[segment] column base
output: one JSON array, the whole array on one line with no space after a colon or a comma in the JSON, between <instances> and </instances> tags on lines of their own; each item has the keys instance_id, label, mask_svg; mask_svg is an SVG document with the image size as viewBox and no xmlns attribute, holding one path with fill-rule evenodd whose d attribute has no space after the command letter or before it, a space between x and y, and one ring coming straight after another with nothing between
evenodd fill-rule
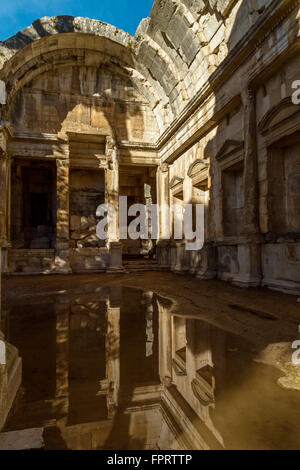
<instances>
[{"instance_id":1,"label":"column base","mask_svg":"<svg viewBox=\"0 0 300 470\"><path fill-rule=\"evenodd\" d=\"M109 265L106 272L109 273L125 272L125 271L122 264L122 243L120 242L109 242L108 246L109 250Z\"/></svg>"},{"instance_id":2,"label":"column base","mask_svg":"<svg viewBox=\"0 0 300 470\"><path fill-rule=\"evenodd\" d=\"M55 259L55 263L53 273L60 274L68 274L72 273L72 270L70 265L69 252L69 248L68 250L64 250L58 251L56 253Z\"/></svg>"}]
</instances>

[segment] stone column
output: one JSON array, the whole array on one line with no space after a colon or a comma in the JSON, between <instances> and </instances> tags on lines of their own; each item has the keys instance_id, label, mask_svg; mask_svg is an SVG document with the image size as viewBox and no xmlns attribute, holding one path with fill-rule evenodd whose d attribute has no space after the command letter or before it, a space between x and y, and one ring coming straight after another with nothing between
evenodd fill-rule
<instances>
[{"instance_id":1,"label":"stone column","mask_svg":"<svg viewBox=\"0 0 300 470\"><path fill-rule=\"evenodd\" d=\"M245 244L239 245L238 250L239 264L241 267L238 284L247 287L254 287L260 285L262 276L261 271L261 237L259 223L259 193L258 170L258 165L256 125L256 108L254 92L248 88L247 94L244 98L246 104L245 109L245 134L244 138L245 144L244 169L244 223L243 234L246 239Z\"/></svg>"},{"instance_id":2,"label":"stone column","mask_svg":"<svg viewBox=\"0 0 300 470\"><path fill-rule=\"evenodd\" d=\"M6 236L5 232L6 220L6 208L5 199L6 191L5 176L6 156L4 152L1 152L0 148L0 331L1 329L1 305L2 283L2 272L3 268L2 251L5 241ZM0 336L0 340L2 339ZM1 330L0 333L1 336Z\"/></svg>"},{"instance_id":3,"label":"stone column","mask_svg":"<svg viewBox=\"0 0 300 470\"><path fill-rule=\"evenodd\" d=\"M9 194L9 167L10 161L7 152L7 143L9 132L9 127L0 125L0 432L4 425L7 417L12 405L17 392L21 384L22 366L22 362L17 349L5 341L5 336L1 329L2 322L1 318L2 286L2 273L6 268L7 264L8 230ZM7 361L8 355L9 350L9 362Z\"/></svg>"},{"instance_id":4,"label":"stone column","mask_svg":"<svg viewBox=\"0 0 300 470\"><path fill-rule=\"evenodd\" d=\"M0 238L2 241L2 253L1 257L2 261L2 271L6 272L8 269L8 249L10 245L10 177L10 168L11 160L8 155L4 149L6 149L6 141L4 145L0 145Z\"/></svg>"},{"instance_id":5,"label":"stone column","mask_svg":"<svg viewBox=\"0 0 300 470\"><path fill-rule=\"evenodd\" d=\"M69 161L57 159L56 161L57 167L57 205L56 238L55 272L60 273L70 273L71 271L69 260Z\"/></svg>"},{"instance_id":6,"label":"stone column","mask_svg":"<svg viewBox=\"0 0 300 470\"><path fill-rule=\"evenodd\" d=\"M115 214L108 213L108 232L107 245L109 252L109 265L107 271L116 272L123 271L122 262L122 245L119 238L119 164L116 143L112 137L107 137L106 147L107 167L105 171L105 184L106 188L105 195L106 204L113 206L115 210Z\"/></svg>"},{"instance_id":7,"label":"stone column","mask_svg":"<svg viewBox=\"0 0 300 470\"><path fill-rule=\"evenodd\" d=\"M170 267L170 240L164 239L165 235L170 229L170 225L164 214L160 210L158 218L158 230L157 253L157 258L159 265L166 267ZM157 175L157 203L160 209L165 205L169 207L170 203L169 191L169 168L168 164L164 163L158 168Z\"/></svg>"}]
</instances>

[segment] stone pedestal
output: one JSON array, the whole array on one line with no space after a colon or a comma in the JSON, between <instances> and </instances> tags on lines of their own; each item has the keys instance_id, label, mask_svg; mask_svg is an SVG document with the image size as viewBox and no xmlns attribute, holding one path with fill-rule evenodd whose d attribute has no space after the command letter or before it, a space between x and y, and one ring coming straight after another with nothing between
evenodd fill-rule
<instances>
[{"instance_id":1,"label":"stone pedestal","mask_svg":"<svg viewBox=\"0 0 300 470\"><path fill-rule=\"evenodd\" d=\"M193 266L192 259L193 261L193 252L191 252L191 274L195 275L197 279L208 280L215 279L217 275L217 251L215 247L207 243L203 247L202 249L197 252L197 264Z\"/></svg>"},{"instance_id":2,"label":"stone pedestal","mask_svg":"<svg viewBox=\"0 0 300 470\"><path fill-rule=\"evenodd\" d=\"M125 272L123 267L122 264L122 243L120 242L110 242L108 246L109 246L109 267L107 268L107 272L114 272L112 273L119 272Z\"/></svg>"},{"instance_id":3,"label":"stone pedestal","mask_svg":"<svg viewBox=\"0 0 300 470\"><path fill-rule=\"evenodd\" d=\"M179 242L175 242L174 244L174 248L173 252L176 258L175 265L172 266L172 271L175 273L180 274L184 274L188 273L189 269L189 262L190 252L186 250L186 244L183 240Z\"/></svg>"},{"instance_id":4,"label":"stone pedestal","mask_svg":"<svg viewBox=\"0 0 300 470\"><path fill-rule=\"evenodd\" d=\"M170 266L170 245L169 241L165 240L160 240L157 244L157 260L159 265L164 268L169 268Z\"/></svg>"},{"instance_id":5,"label":"stone pedestal","mask_svg":"<svg viewBox=\"0 0 300 470\"><path fill-rule=\"evenodd\" d=\"M256 243L250 244L244 244L238 245L238 253L239 273L237 277L233 279L233 284L245 288L253 287L257 287L261 285L261 243Z\"/></svg>"}]
</instances>

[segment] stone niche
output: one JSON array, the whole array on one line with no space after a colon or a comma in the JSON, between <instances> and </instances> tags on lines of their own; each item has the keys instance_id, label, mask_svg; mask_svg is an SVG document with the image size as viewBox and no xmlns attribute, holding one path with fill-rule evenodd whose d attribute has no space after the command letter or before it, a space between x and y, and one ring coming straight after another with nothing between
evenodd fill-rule
<instances>
[{"instance_id":1,"label":"stone niche","mask_svg":"<svg viewBox=\"0 0 300 470\"><path fill-rule=\"evenodd\" d=\"M70 173L70 263L73 272L98 272L105 271L109 262L107 249L105 240L100 240L96 234L96 229L98 221L96 218L96 211L98 206L105 202L105 176L103 170L90 170L72 169Z\"/></svg>"},{"instance_id":2,"label":"stone niche","mask_svg":"<svg viewBox=\"0 0 300 470\"><path fill-rule=\"evenodd\" d=\"M273 288L289 292L300 293L299 287L300 279L300 214L299 210L300 204L300 158L299 154L300 138L300 132L297 132L287 138L285 138L268 148L268 160L267 165L269 181L267 202L268 206L268 231L265 235L266 244L263 245L262 251L263 283Z\"/></svg>"},{"instance_id":3,"label":"stone niche","mask_svg":"<svg viewBox=\"0 0 300 470\"><path fill-rule=\"evenodd\" d=\"M105 246L105 241L99 240L96 234L96 227L98 222L96 219L96 213L97 207L105 202L105 176L103 170L83 170L73 169L70 173L70 244L71 248L99 248Z\"/></svg>"},{"instance_id":4,"label":"stone niche","mask_svg":"<svg viewBox=\"0 0 300 470\"><path fill-rule=\"evenodd\" d=\"M222 172L223 200L223 228L224 236L236 236L241 234L243 222L244 193L243 188L243 165L241 162L228 168Z\"/></svg>"},{"instance_id":5,"label":"stone niche","mask_svg":"<svg viewBox=\"0 0 300 470\"><path fill-rule=\"evenodd\" d=\"M277 146L269 149L268 169L269 179L269 195L268 202L269 224L269 231L279 234L295 233L300 232L300 214L299 210L300 204L300 159L299 154L300 132L294 136L299 142L285 147Z\"/></svg>"}]
</instances>

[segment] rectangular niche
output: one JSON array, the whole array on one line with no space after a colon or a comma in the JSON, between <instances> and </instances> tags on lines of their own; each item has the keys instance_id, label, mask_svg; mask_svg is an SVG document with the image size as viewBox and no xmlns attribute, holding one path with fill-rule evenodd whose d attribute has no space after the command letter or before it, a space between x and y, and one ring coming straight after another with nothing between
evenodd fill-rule
<instances>
[{"instance_id":1,"label":"rectangular niche","mask_svg":"<svg viewBox=\"0 0 300 470\"><path fill-rule=\"evenodd\" d=\"M70 174L70 236L72 248L97 248L105 245L105 241L99 240L96 234L96 228L98 221L96 218L96 213L97 207L105 202L105 175L103 170L87 170L71 169Z\"/></svg>"},{"instance_id":2,"label":"rectangular niche","mask_svg":"<svg viewBox=\"0 0 300 470\"><path fill-rule=\"evenodd\" d=\"M224 236L237 236L241 234L243 222L244 198L243 179L244 167L243 162L238 162L222 171L223 214L223 228Z\"/></svg>"},{"instance_id":3,"label":"rectangular niche","mask_svg":"<svg viewBox=\"0 0 300 470\"><path fill-rule=\"evenodd\" d=\"M297 133L296 137L288 139L293 144L287 145L287 140L283 140L281 148L280 142L276 147L268 148L268 177L269 181L268 202L268 209L269 231L275 233L281 234L292 233L300 233L300 213L299 209L300 205L300 133Z\"/></svg>"}]
</instances>

